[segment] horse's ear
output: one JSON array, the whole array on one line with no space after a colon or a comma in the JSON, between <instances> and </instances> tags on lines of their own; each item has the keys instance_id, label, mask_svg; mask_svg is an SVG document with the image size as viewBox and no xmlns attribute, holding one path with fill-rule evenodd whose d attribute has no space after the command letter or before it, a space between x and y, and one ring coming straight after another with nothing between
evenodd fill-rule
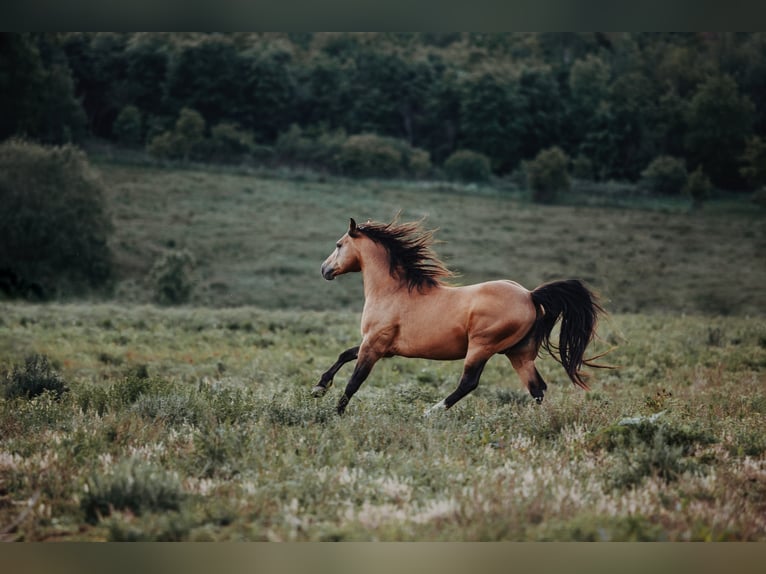
<instances>
[{"instance_id":1,"label":"horse's ear","mask_svg":"<svg viewBox=\"0 0 766 574\"><path fill-rule=\"evenodd\" d=\"M348 235L352 237L356 237L358 234L357 229L357 225L354 219L350 217L350 224L349 228Z\"/></svg>"}]
</instances>

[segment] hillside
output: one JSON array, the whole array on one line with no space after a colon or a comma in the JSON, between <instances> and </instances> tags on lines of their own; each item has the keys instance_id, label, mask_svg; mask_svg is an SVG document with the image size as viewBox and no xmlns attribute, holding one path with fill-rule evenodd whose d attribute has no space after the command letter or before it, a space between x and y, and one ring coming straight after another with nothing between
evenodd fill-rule
<instances>
[{"instance_id":1,"label":"hillside","mask_svg":"<svg viewBox=\"0 0 766 574\"><path fill-rule=\"evenodd\" d=\"M151 298L148 274L155 260L168 249L188 249L196 259L192 304L215 307L254 305L264 308L339 309L361 310L361 277L347 276L329 284L320 278L319 265L346 229L348 218L388 220L401 210L403 220L427 217L425 226L439 228L437 251L464 284L498 278L511 278L530 288L550 279L580 277L602 293L611 312L656 312L722 314L761 314L766 307L766 267L762 255L766 246L765 218L745 201L711 202L695 213L679 202L639 202L627 209L562 205L542 206L530 203L523 192L422 182L356 181L308 175L283 179L231 170L165 169L97 163L108 192L115 226L113 245L118 263L117 300L124 302L148 302Z\"/></svg>"}]
</instances>

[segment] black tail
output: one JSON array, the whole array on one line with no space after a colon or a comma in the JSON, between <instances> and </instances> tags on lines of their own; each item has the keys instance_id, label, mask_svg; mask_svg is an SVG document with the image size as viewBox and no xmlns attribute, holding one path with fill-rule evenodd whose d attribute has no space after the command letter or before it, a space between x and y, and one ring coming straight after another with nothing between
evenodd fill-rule
<instances>
[{"instance_id":1,"label":"black tail","mask_svg":"<svg viewBox=\"0 0 766 574\"><path fill-rule=\"evenodd\" d=\"M533 333L537 345L546 349L563 367L574 384L586 390L589 388L584 379L585 375L579 371L583 365L600 368L604 366L591 363L596 358L584 359L585 350L595 335L598 315L605 312L599 303L596 295L586 288L584 284L578 280L566 280L548 283L540 286L531 292L532 299L538 311L538 317ZM550 339L553 328L560 318L561 322L558 346L554 345ZM558 358L553 352L558 351Z\"/></svg>"}]
</instances>

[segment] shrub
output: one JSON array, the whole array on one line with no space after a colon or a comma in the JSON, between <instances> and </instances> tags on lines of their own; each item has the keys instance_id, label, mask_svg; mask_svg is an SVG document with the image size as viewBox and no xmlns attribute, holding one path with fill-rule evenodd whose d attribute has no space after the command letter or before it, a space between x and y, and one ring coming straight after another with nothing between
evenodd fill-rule
<instances>
[{"instance_id":1,"label":"shrub","mask_svg":"<svg viewBox=\"0 0 766 574\"><path fill-rule=\"evenodd\" d=\"M413 147L408 157L408 171L410 175L417 178L421 178L426 176L431 172L432 166L429 153L428 151Z\"/></svg>"},{"instance_id":2,"label":"shrub","mask_svg":"<svg viewBox=\"0 0 766 574\"><path fill-rule=\"evenodd\" d=\"M677 195L681 193L687 181L688 177L684 161L670 156L659 156L653 160L641 174L641 185L654 192L666 195Z\"/></svg>"},{"instance_id":3,"label":"shrub","mask_svg":"<svg viewBox=\"0 0 766 574\"><path fill-rule=\"evenodd\" d=\"M143 132L142 117L140 111L134 105L128 105L122 109L113 123L112 132L114 136L120 142L127 145L139 145L142 140L142 130Z\"/></svg>"},{"instance_id":4,"label":"shrub","mask_svg":"<svg viewBox=\"0 0 766 574\"><path fill-rule=\"evenodd\" d=\"M47 298L59 293L67 293L108 286L112 271L112 257L107 241L113 227L105 208L103 185L93 172L84 152L72 146L46 147L20 140L9 140L0 144L0 249L0 288L10 296Z\"/></svg>"},{"instance_id":5,"label":"shrub","mask_svg":"<svg viewBox=\"0 0 766 574\"><path fill-rule=\"evenodd\" d=\"M165 131L153 137L147 147L150 154L162 159L181 159L186 160L203 158L206 152L205 129L205 120L199 112L189 108L182 108L172 130Z\"/></svg>"},{"instance_id":6,"label":"shrub","mask_svg":"<svg viewBox=\"0 0 766 574\"><path fill-rule=\"evenodd\" d=\"M20 397L29 399L42 394L47 391L58 397L68 391L68 386L61 378L59 374L54 370L46 356L37 354L26 358L23 368L16 365L12 370L5 373L0 380L0 390L3 396L8 399Z\"/></svg>"},{"instance_id":7,"label":"shrub","mask_svg":"<svg viewBox=\"0 0 766 574\"><path fill-rule=\"evenodd\" d=\"M211 136L209 144L209 158L224 162L235 162L250 154L254 147L254 140L252 132L240 129L237 125L225 122L216 125L211 130Z\"/></svg>"},{"instance_id":8,"label":"shrub","mask_svg":"<svg viewBox=\"0 0 766 574\"><path fill-rule=\"evenodd\" d=\"M532 189L534 202L549 203L554 201L558 193L570 189L570 180L567 169L569 160L566 154L558 147L553 147L542 151L531 161L525 162L524 166L527 176L527 184Z\"/></svg>"},{"instance_id":9,"label":"shrub","mask_svg":"<svg viewBox=\"0 0 766 574\"><path fill-rule=\"evenodd\" d=\"M587 157L581 154L572 161L572 174L575 178L589 180L595 179L595 172L593 162Z\"/></svg>"},{"instance_id":10,"label":"shrub","mask_svg":"<svg viewBox=\"0 0 766 574\"><path fill-rule=\"evenodd\" d=\"M686 184L683 189L684 194L692 199L693 207L700 207L704 201L710 198L712 191L712 185L710 180L700 166L690 175Z\"/></svg>"},{"instance_id":11,"label":"shrub","mask_svg":"<svg viewBox=\"0 0 766 574\"><path fill-rule=\"evenodd\" d=\"M175 473L170 473L159 467L136 460L128 460L120 464L107 474L94 475L87 481L80 505L89 523L96 523L101 518L110 514L114 510L129 510L138 516L145 512L158 511L178 510L184 497L180 482Z\"/></svg>"},{"instance_id":12,"label":"shrub","mask_svg":"<svg viewBox=\"0 0 766 574\"><path fill-rule=\"evenodd\" d=\"M194 264L194 259L191 253L186 250L168 251L156 261L150 273L150 277L154 293L154 301L162 305L176 305L188 302L193 289L193 283L191 275Z\"/></svg>"},{"instance_id":13,"label":"shrub","mask_svg":"<svg viewBox=\"0 0 766 574\"><path fill-rule=\"evenodd\" d=\"M751 202L760 207L766 209L766 186L764 186L754 192L751 196Z\"/></svg>"},{"instance_id":14,"label":"shrub","mask_svg":"<svg viewBox=\"0 0 766 574\"><path fill-rule=\"evenodd\" d=\"M752 187L756 188L760 186L766 185L766 141L756 135L747 141L746 147L741 160L743 165L740 169L740 173Z\"/></svg>"},{"instance_id":15,"label":"shrub","mask_svg":"<svg viewBox=\"0 0 766 574\"><path fill-rule=\"evenodd\" d=\"M488 157L480 153L468 150L458 150L449 156L444 163L444 169L449 179L467 182L483 182L488 181L491 175L490 161Z\"/></svg>"},{"instance_id":16,"label":"shrub","mask_svg":"<svg viewBox=\"0 0 766 574\"><path fill-rule=\"evenodd\" d=\"M348 137L341 147L338 159L340 170L345 174L358 177L393 177L401 174L403 166L403 155L391 139L372 134L361 134Z\"/></svg>"}]
</instances>

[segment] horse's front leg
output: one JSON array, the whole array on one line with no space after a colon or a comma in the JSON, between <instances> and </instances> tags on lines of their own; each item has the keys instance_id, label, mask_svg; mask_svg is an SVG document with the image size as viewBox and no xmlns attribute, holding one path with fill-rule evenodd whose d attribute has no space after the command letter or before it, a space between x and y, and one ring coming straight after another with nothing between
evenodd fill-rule
<instances>
[{"instance_id":1,"label":"horse's front leg","mask_svg":"<svg viewBox=\"0 0 766 574\"><path fill-rule=\"evenodd\" d=\"M337 405L337 411L339 415L343 414L349 401L369 375L376 362L379 360L380 356L368 350L362 349L350 379L342 396L341 396Z\"/></svg>"},{"instance_id":2,"label":"horse's front leg","mask_svg":"<svg viewBox=\"0 0 766 574\"><path fill-rule=\"evenodd\" d=\"M334 377L343 365L358 358L360 346L357 346L346 350L340 354L336 362L324 373L322 375L319 382L312 390L312 395L315 397L322 397L332 385Z\"/></svg>"}]
</instances>

